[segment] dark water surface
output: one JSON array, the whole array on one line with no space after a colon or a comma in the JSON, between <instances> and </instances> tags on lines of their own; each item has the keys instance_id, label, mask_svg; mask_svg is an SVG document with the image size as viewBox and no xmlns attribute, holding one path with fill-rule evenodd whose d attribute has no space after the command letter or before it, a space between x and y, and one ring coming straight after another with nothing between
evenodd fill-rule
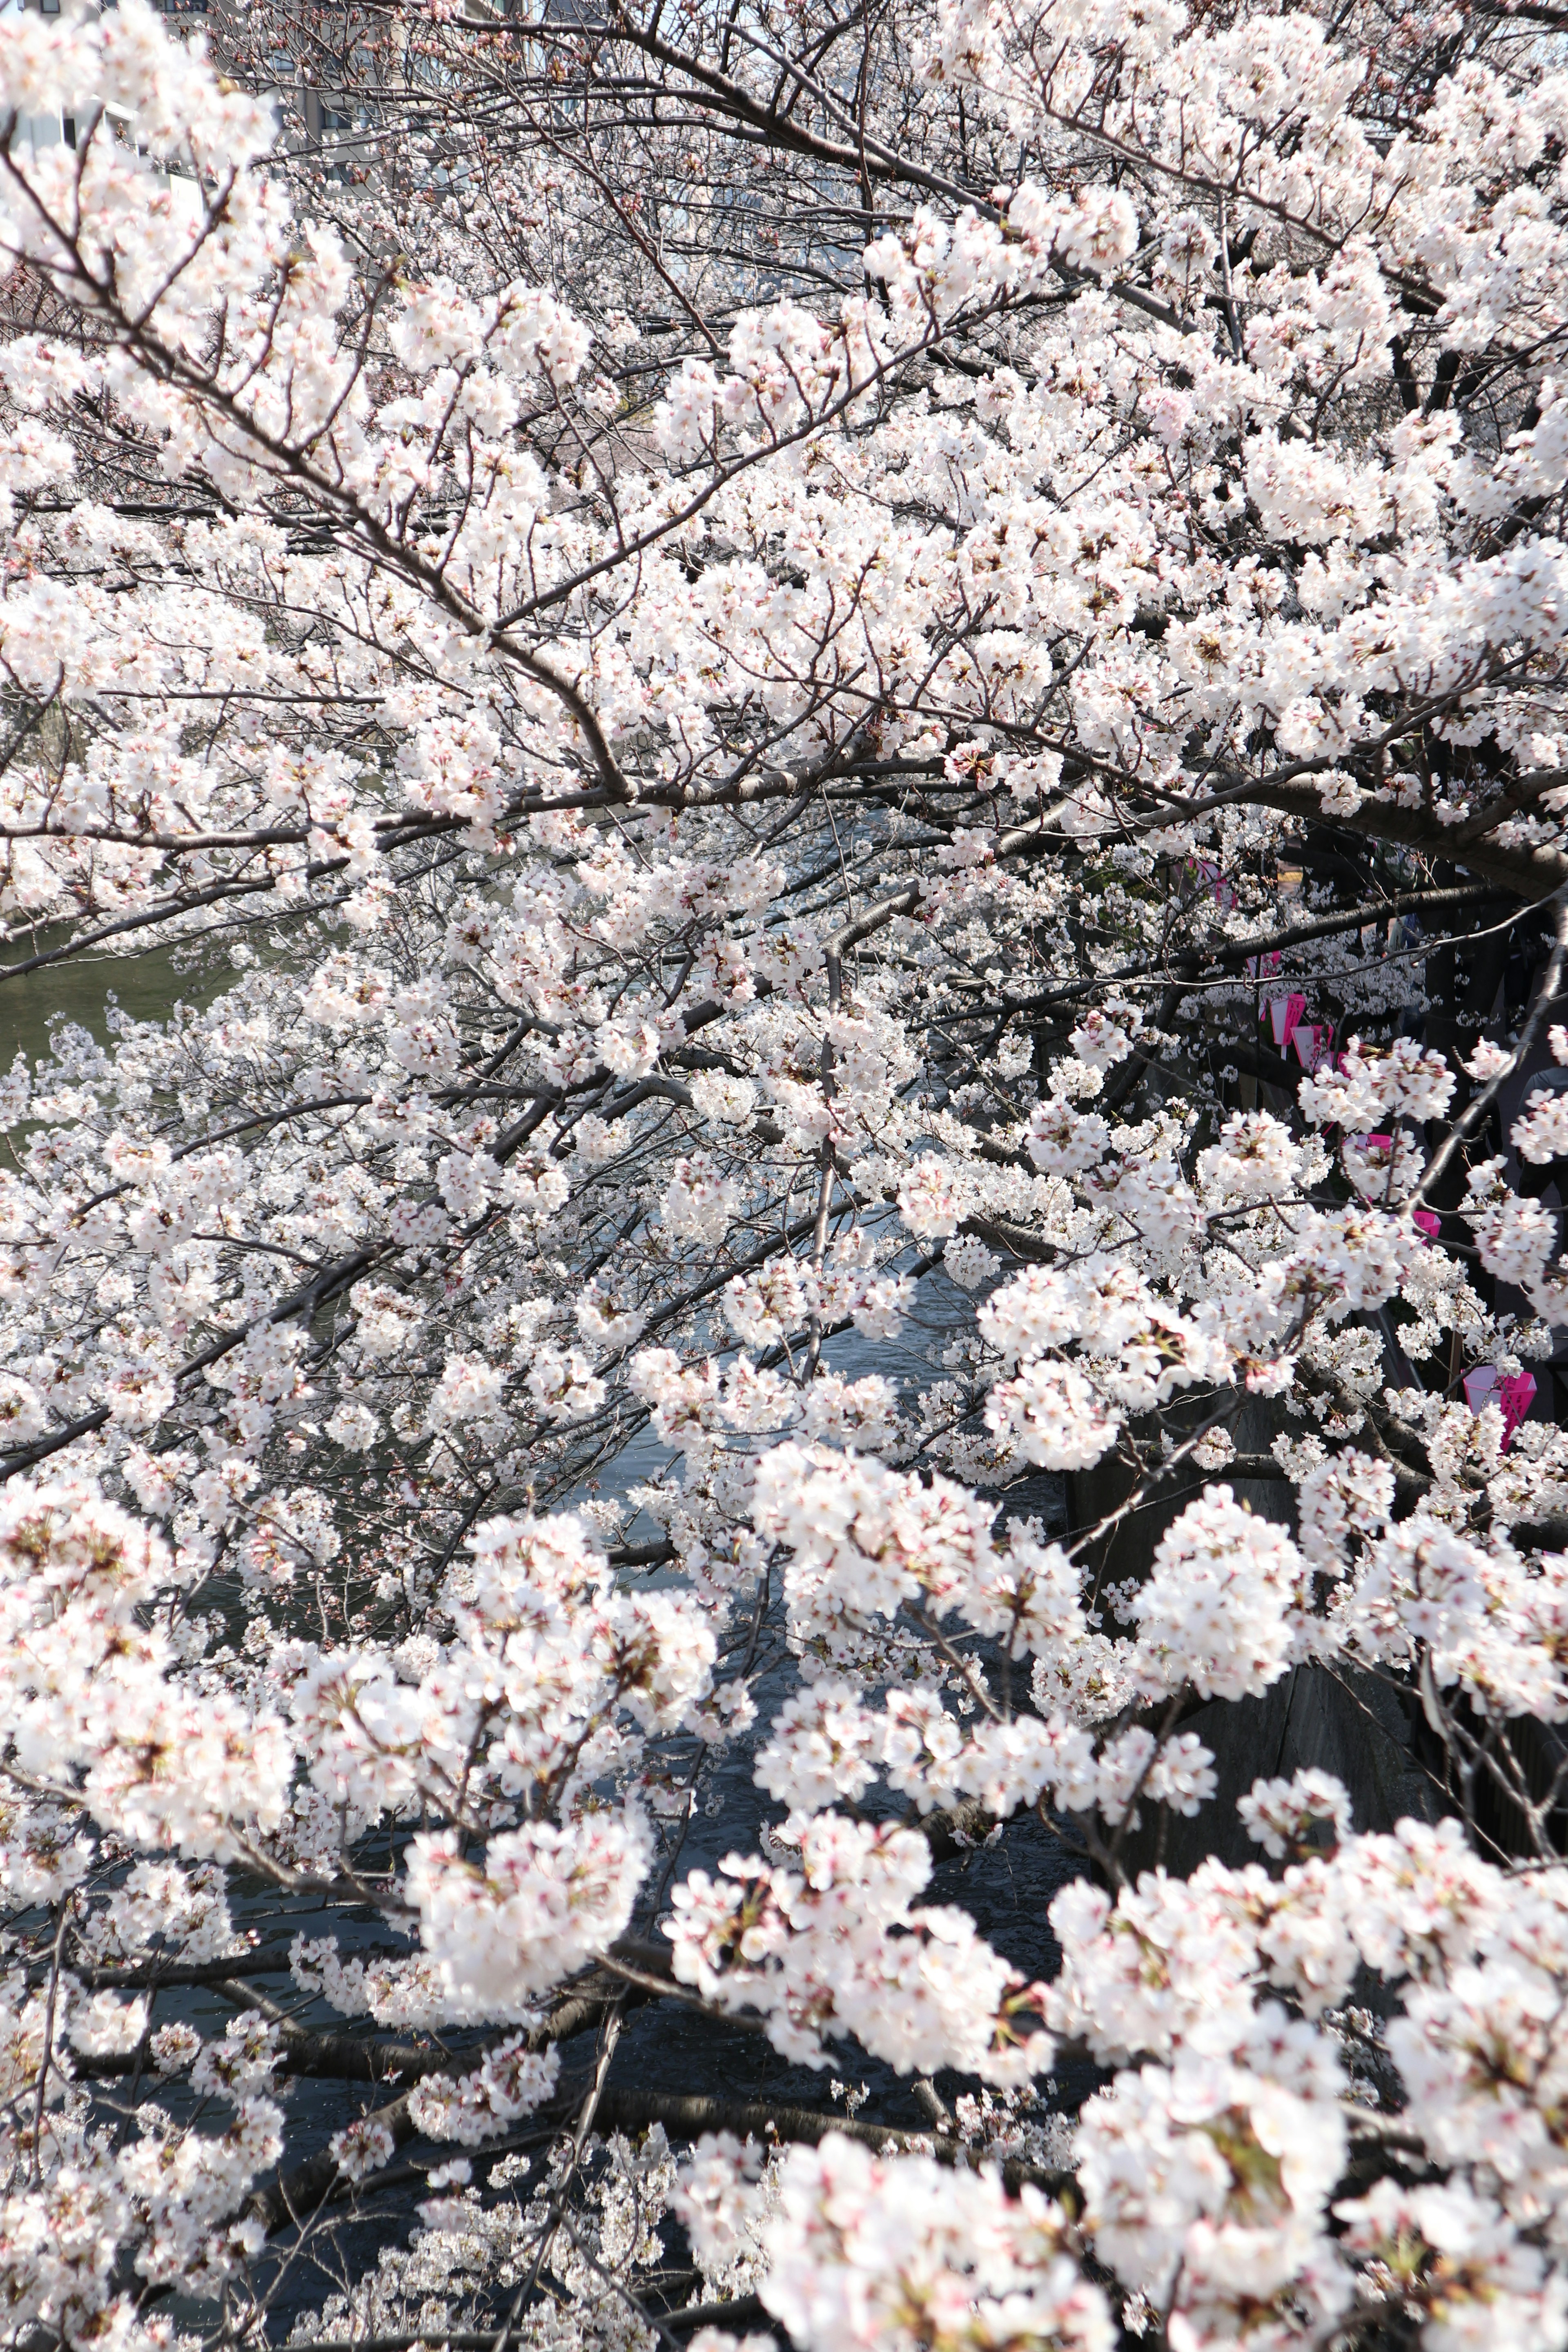
<instances>
[{"instance_id":1,"label":"dark water surface","mask_svg":"<svg viewBox=\"0 0 1568 2352\"><path fill-rule=\"evenodd\" d=\"M784 2059L761 2035L707 2021L672 2001L653 2002L627 2013L609 2081L648 2090L831 2108L834 2074L868 2094L861 2119L924 2129L929 2121L904 2079L848 2044L837 2047L820 2072ZM236 976L226 955L207 951L199 968L180 970L169 949L137 955L81 957L0 984L0 1069L21 1049L31 1062L47 1055L50 1026L70 1020L108 1045L110 1003L136 1020L167 1020L177 1003L208 1004ZM923 1901L962 1906L985 1937L1027 1978L1053 1976L1059 1960L1046 1914L1076 1866L1068 1853L1035 1819L1014 1822L998 1845L956 1857L935 1869ZM934 1377L933 1355L969 1318L970 1304L939 1272L922 1281L917 1312L895 1342L871 1342L852 1332L831 1342L826 1352L835 1370L851 1380L877 1371L909 1391ZM713 1872L724 1855L759 1852L759 1827L780 1811L751 1780L756 1736L720 1757L686 1836L677 1878L694 1867ZM389 1941L388 1923L370 1906L346 1912L254 1883L230 1893L237 1925L269 1945L296 1934L335 1937L344 1953ZM347 2121L385 2102L384 2087L296 2077L281 2083L290 2167L308 2159ZM374 2268L379 2247L406 2242L422 2187L413 2183L338 2232L351 2277ZM645 1429L599 1476L599 1493L618 1496L669 1466L670 1452ZM218 2040L236 2010L212 1991L200 1988L164 1991L158 2001L158 2021L182 2017ZM763 1725L795 1683L795 1663L784 1654L782 1612L776 1612L755 1697ZM278 2278L277 2320L284 2326L321 2304L332 2284L309 2263ZM1038 1514L1055 1533L1066 1524L1065 1491L1059 1478L1034 1478L1007 1498L1006 1517ZM344 2023L324 2001L293 1993L286 1979L268 1978L260 1988L304 2023L330 2031ZM568 2075L589 2063L595 2043L585 2035L562 2052ZM177 2297L168 2309L189 2325L211 2318ZM467 2152L482 2180L485 2152L441 2148L430 2161ZM633 1541L657 1532L646 1518L626 1531ZM287 2252L287 2241L263 2259L268 2270ZM1070 2104L1089 2086L1062 2084ZM186 2102L168 2091L163 2100L177 2113ZM963 2085L938 2078L949 2098ZM36 950L17 942L7 961ZM873 1811L897 1811L885 1796ZM159 2095L150 2082L138 2095Z\"/></svg>"}]
</instances>

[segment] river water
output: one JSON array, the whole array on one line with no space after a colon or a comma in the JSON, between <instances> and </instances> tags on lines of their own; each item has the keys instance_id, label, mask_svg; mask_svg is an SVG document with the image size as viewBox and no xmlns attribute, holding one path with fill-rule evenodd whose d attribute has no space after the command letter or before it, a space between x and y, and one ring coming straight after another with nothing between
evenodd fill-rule
<instances>
[{"instance_id":1,"label":"river water","mask_svg":"<svg viewBox=\"0 0 1568 2352\"><path fill-rule=\"evenodd\" d=\"M700 2019L672 2002L653 2002L627 2015L611 2080L653 2090L826 2106L835 2071L868 2094L862 2118L922 2130L929 2120L892 2069L844 2049L823 2073L786 2061L760 2035ZM180 971L168 949L128 956L86 956L0 984L0 1067L21 1050L31 1063L47 1053L50 1025L68 1019L108 1045L110 1004L139 1020L167 1020L177 1003L208 1004L233 977L226 956L209 953L198 969ZM1053 1975L1058 1959L1046 1912L1075 1865L1058 1840L1026 1816L997 1845L957 1857L935 1869L925 1901L963 1906L984 1937L1028 1978ZM852 1331L829 1343L827 1359L847 1379L877 1371L908 1389L930 1382L932 1355L969 1312L964 1299L938 1272L922 1281L918 1311L897 1341L871 1343ZM724 1854L756 1853L762 1822L777 1811L751 1781L752 1742L743 1742L719 1760L686 1835L679 1870L715 1869ZM369 1907L346 1912L254 1882L235 1891L236 1920L268 1943L295 1933L335 1936L345 1951L386 1941L387 1925ZM289 2164L303 2162L350 2118L383 2102L386 2092L362 2085L295 2078L285 2084ZM414 2186L348 2230L350 2271L373 2267L378 2247L406 2241L419 2191ZM600 1480L601 1493L621 1493L668 1468L670 1454L644 1429ZM235 2011L210 1990L167 1990L159 2000L160 2021L184 2015L206 2036L220 2036ZM1037 1512L1055 1532L1066 1525L1062 1481L1037 1478L1008 1498L1008 1516ZM755 1694L764 1723L795 1683L777 1621L768 1628L773 1649ZM327 2290L321 2278L296 2269L279 2287L279 2322L318 2306ZM323 2002L299 1999L293 2006L300 2021L329 2029L342 2022ZM563 2053L569 2069L587 2054L586 2042ZM286 1985L268 1979L268 1996L287 2000ZM634 1540L657 1532L646 1520L627 1532ZM174 2305L174 2315L199 2325L197 2310ZM16 946L11 961L37 948Z\"/></svg>"}]
</instances>

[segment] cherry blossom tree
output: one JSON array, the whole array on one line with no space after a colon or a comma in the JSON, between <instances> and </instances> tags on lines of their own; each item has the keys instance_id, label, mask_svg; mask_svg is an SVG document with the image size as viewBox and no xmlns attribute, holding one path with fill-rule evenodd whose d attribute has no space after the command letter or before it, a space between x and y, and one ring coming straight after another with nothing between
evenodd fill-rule
<instances>
[{"instance_id":1,"label":"cherry blossom tree","mask_svg":"<svg viewBox=\"0 0 1568 2352\"><path fill-rule=\"evenodd\" d=\"M956 0L707 6L258 5L187 41L127 1L0 26L0 981L56 1012L0 1081L0 2323L16 2352L1022 2352L1568 2345L1568 1435L1560 1426L1568 1149L1568 61L1557 11ZM152 959L171 993L156 1020L122 1011L114 982Z\"/></svg>"}]
</instances>

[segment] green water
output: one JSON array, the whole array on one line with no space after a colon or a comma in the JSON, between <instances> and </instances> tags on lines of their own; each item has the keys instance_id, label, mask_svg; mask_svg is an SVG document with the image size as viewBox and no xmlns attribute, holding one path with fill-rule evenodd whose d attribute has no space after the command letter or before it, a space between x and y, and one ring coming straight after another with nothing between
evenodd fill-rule
<instances>
[{"instance_id":1,"label":"green water","mask_svg":"<svg viewBox=\"0 0 1568 2352\"><path fill-rule=\"evenodd\" d=\"M224 958L213 958L194 968L176 970L174 949L164 948L118 956L91 951L11 980L4 977L5 961L20 961L59 942L58 934L15 944L0 962L0 1070L8 1069L19 1048L32 1064L47 1054L50 1024L64 1018L79 1025L101 1044L110 1044L107 1017L111 996L123 1013L138 1020L166 1021L176 1001L196 1006L209 1003L235 975Z\"/></svg>"}]
</instances>

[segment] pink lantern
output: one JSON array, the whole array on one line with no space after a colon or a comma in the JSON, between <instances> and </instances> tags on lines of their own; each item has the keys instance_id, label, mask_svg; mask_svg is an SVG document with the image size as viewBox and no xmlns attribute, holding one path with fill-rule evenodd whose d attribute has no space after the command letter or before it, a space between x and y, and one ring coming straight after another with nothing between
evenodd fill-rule
<instances>
[{"instance_id":1,"label":"pink lantern","mask_svg":"<svg viewBox=\"0 0 1568 2352\"><path fill-rule=\"evenodd\" d=\"M1489 1403L1496 1402L1501 1412L1504 1425L1503 1444L1506 1448L1515 1430L1526 1419L1538 1389L1534 1376L1526 1370L1500 1381L1494 1366L1480 1366L1464 1376L1463 1386L1467 1402L1473 1412L1479 1413Z\"/></svg>"},{"instance_id":2,"label":"pink lantern","mask_svg":"<svg viewBox=\"0 0 1568 2352\"><path fill-rule=\"evenodd\" d=\"M1333 1027L1331 1024L1311 1024L1299 1023L1291 1034L1291 1039L1303 1067L1310 1074L1331 1059L1332 1052Z\"/></svg>"},{"instance_id":3,"label":"pink lantern","mask_svg":"<svg viewBox=\"0 0 1568 2352\"><path fill-rule=\"evenodd\" d=\"M1295 992L1267 1000L1265 1010L1269 1020L1276 1046L1282 1052L1286 1049L1288 1042L1306 1010L1305 993Z\"/></svg>"}]
</instances>

